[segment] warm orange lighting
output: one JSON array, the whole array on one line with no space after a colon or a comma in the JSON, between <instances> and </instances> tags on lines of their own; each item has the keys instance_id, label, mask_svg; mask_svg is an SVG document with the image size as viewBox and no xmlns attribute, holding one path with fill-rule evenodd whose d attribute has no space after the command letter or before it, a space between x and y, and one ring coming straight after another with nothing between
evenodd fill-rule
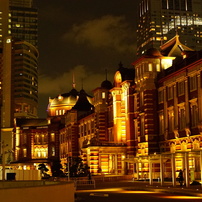
<instances>
[{"instance_id":1,"label":"warm orange lighting","mask_svg":"<svg viewBox=\"0 0 202 202\"><path fill-rule=\"evenodd\" d=\"M173 60L174 59L170 58L168 59L162 59L161 63L164 70L165 69L166 69L172 66Z\"/></svg>"},{"instance_id":2,"label":"warm orange lighting","mask_svg":"<svg viewBox=\"0 0 202 202\"><path fill-rule=\"evenodd\" d=\"M114 192L123 193L138 194L155 194L155 192L147 191L137 190L133 191L129 191L119 188L111 188L107 189L103 189L89 190L80 190L75 192L93 192L91 193L98 192Z\"/></svg>"},{"instance_id":3,"label":"warm orange lighting","mask_svg":"<svg viewBox=\"0 0 202 202\"><path fill-rule=\"evenodd\" d=\"M201 201L202 197L192 196L161 196L161 198L165 198L174 199L183 199L181 200L186 199L200 199Z\"/></svg>"}]
</instances>

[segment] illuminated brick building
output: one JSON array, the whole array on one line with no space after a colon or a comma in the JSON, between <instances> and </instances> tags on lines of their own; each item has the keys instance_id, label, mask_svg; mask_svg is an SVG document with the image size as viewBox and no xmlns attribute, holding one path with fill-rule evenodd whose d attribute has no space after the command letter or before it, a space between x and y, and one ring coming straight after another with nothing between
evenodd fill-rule
<instances>
[{"instance_id":1,"label":"illuminated brick building","mask_svg":"<svg viewBox=\"0 0 202 202\"><path fill-rule=\"evenodd\" d=\"M81 157L84 163L87 163L90 168L90 172L95 175L103 174L113 174L117 175L130 174L135 174L136 179L149 178L152 185L154 178L160 178L163 185L163 179L168 178L173 180L173 185L176 186L176 174L181 169L185 171L184 174L187 187L190 180L201 179L202 173L201 130L202 114L201 99L202 87L201 83L202 67L202 55L201 51L195 51L181 43L177 35L161 46L159 50L152 48L148 50L145 54L133 63L134 68L130 69L126 68L121 64L115 73L113 85L107 79L102 82L101 86L93 90L93 100L83 89L78 92L73 84L73 88L69 93L61 95L51 100L48 107L48 129L39 126L35 127L35 135L40 134L43 140L43 129L45 134L51 139L51 134L55 133L55 142L35 145L35 141L33 139L32 151L39 151L41 147L48 148L47 159L51 160L51 156L54 152L56 158L60 159L63 166L67 163L69 157ZM21 152L21 159L25 158L24 154L26 154L25 145L22 144L18 147ZM26 133L27 128L21 127L21 134ZM72 92L76 92L76 96L72 96Z\"/></svg>"},{"instance_id":2,"label":"illuminated brick building","mask_svg":"<svg viewBox=\"0 0 202 202\"><path fill-rule=\"evenodd\" d=\"M163 183L163 178L169 178L173 180L173 185L176 186L176 175L181 168L184 172L186 186L189 186L190 180L201 179L202 157L201 148L201 95L201 79L202 57L201 51L194 51L181 43L178 35L161 46L161 53L156 49L149 49L146 54L134 62L135 72L135 82L137 86L135 95L135 113L137 118L135 120L136 135L138 138L138 148L136 156L134 160L136 167L137 178L149 178L151 184L153 178L161 178Z\"/></svg>"},{"instance_id":3,"label":"illuminated brick building","mask_svg":"<svg viewBox=\"0 0 202 202\"><path fill-rule=\"evenodd\" d=\"M64 123L63 125L60 117L55 117L50 120L46 119L25 119L19 118L15 119L15 127L13 131L13 145L14 145L13 149L14 153L7 158L6 162L7 166L13 166L17 169L32 170L38 169L38 165L43 162L51 171L51 166L55 162L59 161L60 157L59 151L60 145L59 132L61 128L64 128Z\"/></svg>"},{"instance_id":4,"label":"illuminated brick building","mask_svg":"<svg viewBox=\"0 0 202 202\"><path fill-rule=\"evenodd\" d=\"M134 111L134 99L133 95L134 91L134 69L124 68L121 63L114 77L114 85L112 85L110 81L106 80L102 82L101 86L93 90L93 103L91 104L88 100L84 91L80 91L78 101L72 109L66 113L65 128L60 131L61 143L61 159L63 164L67 162L67 157L75 157L79 155L90 168L91 173L96 175L101 173L122 175L127 172L124 159L127 157L130 158L134 158L135 152L134 123L133 125ZM128 172L133 172L133 168L128 167Z\"/></svg>"}]
</instances>

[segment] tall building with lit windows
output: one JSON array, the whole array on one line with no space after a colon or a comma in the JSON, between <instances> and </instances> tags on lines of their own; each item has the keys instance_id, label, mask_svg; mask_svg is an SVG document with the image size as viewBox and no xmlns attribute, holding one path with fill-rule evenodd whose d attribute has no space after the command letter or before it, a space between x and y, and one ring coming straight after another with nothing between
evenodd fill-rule
<instances>
[{"instance_id":1,"label":"tall building with lit windows","mask_svg":"<svg viewBox=\"0 0 202 202\"><path fill-rule=\"evenodd\" d=\"M38 21L37 23L38 18L37 9L33 5L33 0L0 0L0 45L2 48L2 65L1 69L2 93L2 105L3 103L1 119L3 127L12 127L13 117L37 118L38 99L38 56L39 54L37 49L38 37Z\"/></svg>"},{"instance_id":2,"label":"tall building with lit windows","mask_svg":"<svg viewBox=\"0 0 202 202\"><path fill-rule=\"evenodd\" d=\"M37 10L38 9L33 6L33 0L1 0L0 3L0 44L3 43L3 39L8 36L12 36L12 37L26 41L37 47L38 39L38 14Z\"/></svg>"},{"instance_id":3,"label":"tall building with lit windows","mask_svg":"<svg viewBox=\"0 0 202 202\"><path fill-rule=\"evenodd\" d=\"M152 48L158 48L167 41L174 37L178 33L181 37L181 42L191 48L195 50L202 50L202 7L201 0L142 0L139 6L139 16L137 32L137 57L139 57L143 54L145 54L147 49Z\"/></svg>"},{"instance_id":4,"label":"tall building with lit windows","mask_svg":"<svg viewBox=\"0 0 202 202\"><path fill-rule=\"evenodd\" d=\"M9 145L7 149L13 149L13 143L12 138L13 134L14 120L16 118L37 118L38 104L38 55L39 55L37 47L38 39L38 16L37 9L33 5L33 0L0 0L0 47L2 50L1 58L2 60L0 68L1 74L0 78L1 86L1 111L0 115L1 121L1 132L0 137L2 141Z\"/></svg>"}]
</instances>

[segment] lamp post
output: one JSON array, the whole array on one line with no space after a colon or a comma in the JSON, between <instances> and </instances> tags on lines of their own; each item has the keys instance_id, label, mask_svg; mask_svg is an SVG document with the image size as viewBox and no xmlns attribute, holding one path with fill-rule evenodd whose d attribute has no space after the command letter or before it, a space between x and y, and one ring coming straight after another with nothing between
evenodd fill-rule
<instances>
[{"instance_id":1,"label":"lamp post","mask_svg":"<svg viewBox=\"0 0 202 202\"><path fill-rule=\"evenodd\" d=\"M70 167L69 160L70 162L70 157L68 155L68 181L70 181Z\"/></svg>"}]
</instances>

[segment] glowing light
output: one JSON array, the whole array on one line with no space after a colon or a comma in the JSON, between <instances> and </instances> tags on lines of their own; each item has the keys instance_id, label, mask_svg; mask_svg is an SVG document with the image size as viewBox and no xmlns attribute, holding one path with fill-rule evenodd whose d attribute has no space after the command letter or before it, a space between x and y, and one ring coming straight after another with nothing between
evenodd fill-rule
<instances>
[{"instance_id":1,"label":"glowing light","mask_svg":"<svg viewBox=\"0 0 202 202\"><path fill-rule=\"evenodd\" d=\"M109 189L104 189L88 190L82 190L76 191L77 193L80 192L78 193L83 192L93 192L91 193L100 192L114 192L121 193L125 193L129 194L127 193L134 194L155 194L155 192L148 191L136 190L130 191L119 188L113 188Z\"/></svg>"},{"instance_id":2,"label":"glowing light","mask_svg":"<svg viewBox=\"0 0 202 202\"><path fill-rule=\"evenodd\" d=\"M63 100L63 96L59 95L58 98L59 101L62 101Z\"/></svg>"},{"instance_id":3,"label":"glowing light","mask_svg":"<svg viewBox=\"0 0 202 202\"><path fill-rule=\"evenodd\" d=\"M6 43L11 43L11 39L8 38L6 41Z\"/></svg>"},{"instance_id":4,"label":"glowing light","mask_svg":"<svg viewBox=\"0 0 202 202\"><path fill-rule=\"evenodd\" d=\"M201 199L201 197L193 196L161 196L161 198L175 199L183 199L181 200L186 199Z\"/></svg>"},{"instance_id":5,"label":"glowing light","mask_svg":"<svg viewBox=\"0 0 202 202\"><path fill-rule=\"evenodd\" d=\"M162 59L162 61L161 61L163 69L166 69L170 67L171 65L172 67L172 63L173 59Z\"/></svg>"}]
</instances>

